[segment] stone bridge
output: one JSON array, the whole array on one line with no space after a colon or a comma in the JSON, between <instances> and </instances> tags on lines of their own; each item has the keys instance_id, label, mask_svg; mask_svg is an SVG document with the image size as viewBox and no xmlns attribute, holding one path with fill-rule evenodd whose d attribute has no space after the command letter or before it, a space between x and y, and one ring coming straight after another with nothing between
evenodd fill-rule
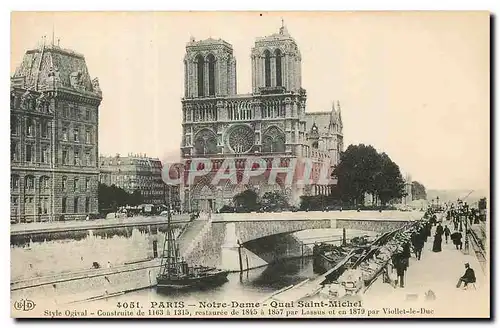
<instances>
[{"instance_id":1,"label":"stone bridge","mask_svg":"<svg viewBox=\"0 0 500 328\"><path fill-rule=\"evenodd\" d=\"M400 227L410 221L422 218L422 212L409 212L391 211L381 212L369 211L363 212L349 211L337 212L291 212L269 213L243 213L213 214L203 230L203 235L196 237L188 252L183 252L185 259L189 262L218 267L233 271L241 271L264 265L280 259L301 256L303 252L303 243L292 234L295 232L313 229L349 229L365 231L386 232Z\"/></svg>"}]
</instances>

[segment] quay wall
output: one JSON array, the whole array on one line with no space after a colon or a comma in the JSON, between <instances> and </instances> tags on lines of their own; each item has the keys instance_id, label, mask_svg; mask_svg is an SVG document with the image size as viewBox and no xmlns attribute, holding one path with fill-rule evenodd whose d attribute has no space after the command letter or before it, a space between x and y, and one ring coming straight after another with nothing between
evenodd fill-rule
<instances>
[{"instance_id":1,"label":"quay wall","mask_svg":"<svg viewBox=\"0 0 500 328\"><path fill-rule=\"evenodd\" d=\"M153 260L106 269L90 269L80 272L75 272L63 275L45 277L41 278L34 278L11 284L11 300L25 299L29 299L38 303L42 303L46 306L52 304L65 304L84 301L104 297L108 297L126 292L150 287L156 285L156 278L160 269L160 259L153 259Z\"/></svg>"},{"instance_id":2,"label":"quay wall","mask_svg":"<svg viewBox=\"0 0 500 328\"><path fill-rule=\"evenodd\" d=\"M144 226L142 227L134 227L105 229L49 234L43 237L39 234L29 236L22 240L16 237L11 239L11 282L19 281L34 278L81 271L91 269L94 262L98 262L101 268L108 268L108 261L111 267L122 266L126 264L154 258L153 243L156 242L157 256L162 256L166 227L160 226ZM182 227L177 227L173 233L179 233Z\"/></svg>"}]
</instances>

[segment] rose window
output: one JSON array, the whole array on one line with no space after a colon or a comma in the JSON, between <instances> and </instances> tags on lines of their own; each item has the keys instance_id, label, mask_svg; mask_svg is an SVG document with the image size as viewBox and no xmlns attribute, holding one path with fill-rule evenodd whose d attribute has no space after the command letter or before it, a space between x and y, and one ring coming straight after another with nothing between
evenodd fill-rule
<instances>
[{"instance_id":1,"label":"rose window","mask_svg":"<svg viewBox=\"0 0 500 328\"><path fill-rule=\"evenodd\" d=\"M244 153L250 151L250 150L254 144L254 134L253 130L249 127L244 125L240 125L231 129L228 136L228 142L229 146L234 153Z\"/></svg>"}]
</instances>

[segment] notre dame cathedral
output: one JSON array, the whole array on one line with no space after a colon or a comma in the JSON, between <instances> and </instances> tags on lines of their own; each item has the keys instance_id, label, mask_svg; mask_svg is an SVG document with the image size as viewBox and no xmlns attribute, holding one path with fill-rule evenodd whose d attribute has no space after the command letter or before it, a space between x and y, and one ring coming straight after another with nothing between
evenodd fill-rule
<instances>
[{"instance_id":1,"label":"notre dame cathedral","mask_svg":"<svg viewBox=\"0 0 500 328\"><path fill-rule=\"evenodd\" d=\"M224 204L231 205L234 196L248 188L255 190L261 196L267 191L282 190L291 204L299 205L301 195L327 194L330 189L328 185L298 185L294 183L301 173L296 170L293 184L285 184L282 176L278 175L274 186L267 183L268 172L259 177L252 177L248 183L240 183L246 159L257 156L269 163L276 159L285 167L293 159L310 158L313 164L311 178L317 176L323 163L329 161L331 170L335 166L343 149L343 132L340 105L334 103L330 111L306 112L306 90L302 88L301 65L301 55L297 44L283 25L276 34L257 38L251 52L252 94L237 94L236 59L233 55L232 45L221 39L209 39L196 41L193 37L187 45L184 62L185 80L185 96L182 100L183 132L181 151L184 167L188 171L194 158L209 158L215 170L227 159L234 159L238 184L232 183L230 179L220 181L215 185L212 179L216 172L200 177L190 183L185 183L181 195L185 211L208 210L219 210Z\"/></svg>"}]
</instances>

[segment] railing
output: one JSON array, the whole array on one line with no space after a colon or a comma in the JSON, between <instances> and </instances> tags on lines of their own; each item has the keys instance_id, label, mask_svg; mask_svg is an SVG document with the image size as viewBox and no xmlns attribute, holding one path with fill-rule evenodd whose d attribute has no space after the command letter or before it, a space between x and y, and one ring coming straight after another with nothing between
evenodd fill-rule
<instances>
[{"instance_id":1,"label":"railing","mask_svg":"<svg viewBox=\"0 0 500 328\"><path fill-rule=\"evenodd\" d=\"M480 265L483 272L484 273L486 273L486 269L488 265L487 253L486 252L485 246L481 238L476 234L474 230L470 229L467 230L469 230L468 235L469 235L470 247L473 251Z\"/></svg>"}]
</instances>

